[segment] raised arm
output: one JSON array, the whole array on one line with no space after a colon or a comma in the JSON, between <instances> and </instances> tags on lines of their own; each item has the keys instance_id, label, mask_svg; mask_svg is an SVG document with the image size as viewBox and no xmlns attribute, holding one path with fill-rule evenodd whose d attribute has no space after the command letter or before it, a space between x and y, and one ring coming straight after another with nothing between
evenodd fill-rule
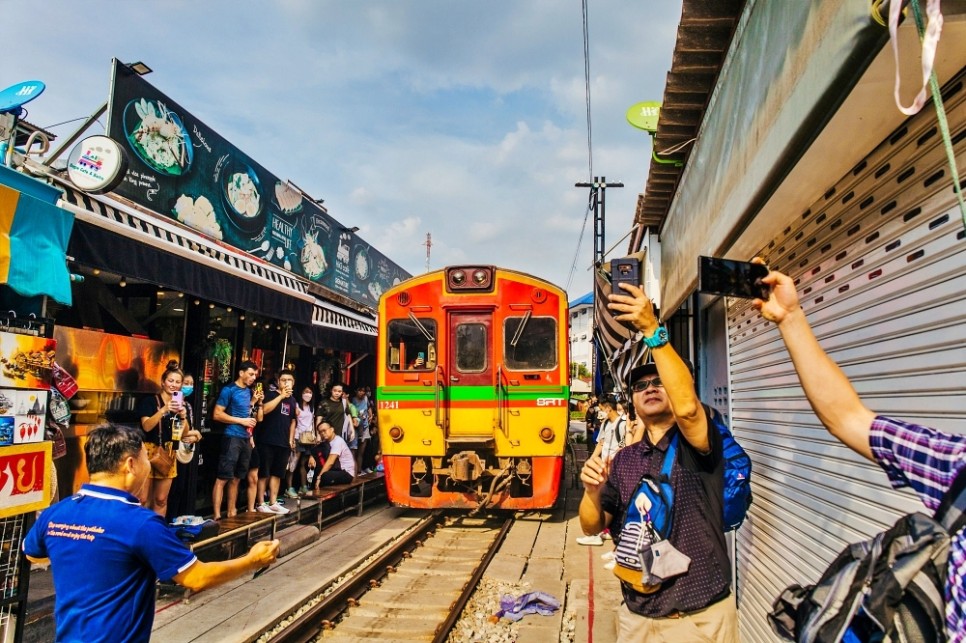
<instances>
[{"instance_id":1,"label":"raised arm","mask_svg":"<svg viewBox=\"0 0 966 643\"><path fill-rule=\"evenodd\" d=\"M752 304L761 311L763 317L777 325L810 405L820 420L833 436L864 457L874 461L869 441L870 431L875 414L864 405L845 374L820 346L801 308L793 280L783 273L772 271L762 281L772 287L767 302L757 298Z\"/></svg>"},{"instance_id":2,"label":"raised arm","mask_svg":"<svg viewBox=\"0 0 966 643\"><path fill-rule=\"evenodd\" d=\"M689 369L669 342L652 350L652 356L679 428L684 438L699 452L706 453L710 451L711 447L708 437L707 417L694 389L694 382ZM654 313L653 304L641 288L623 283L619 285L629 294L610 294L608 308L618 313L615 320L630 322L647 337L653 336L660 325Z\"/></svg>"}]
</instances>

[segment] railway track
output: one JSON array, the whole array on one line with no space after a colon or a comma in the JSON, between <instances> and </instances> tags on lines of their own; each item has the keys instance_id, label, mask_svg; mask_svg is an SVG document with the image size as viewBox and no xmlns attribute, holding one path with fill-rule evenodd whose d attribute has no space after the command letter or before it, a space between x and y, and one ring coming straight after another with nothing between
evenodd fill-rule
<instances>
[{"instance_id":1,"label":"railway track","mask_svg":"<svg viewBox=\"0 0 966 643\"><path fill-rule=\"evenodd\" d=\"M331 587L321 589L319 597L295 610L257 641L275 643L303 643L316 640L337 641L406 640L445 641L485 570L510 528L513 520L498 521L486 518L446 518L439 512L425 518L392 544L374 555Z\"/></svg>"}]
</instances>

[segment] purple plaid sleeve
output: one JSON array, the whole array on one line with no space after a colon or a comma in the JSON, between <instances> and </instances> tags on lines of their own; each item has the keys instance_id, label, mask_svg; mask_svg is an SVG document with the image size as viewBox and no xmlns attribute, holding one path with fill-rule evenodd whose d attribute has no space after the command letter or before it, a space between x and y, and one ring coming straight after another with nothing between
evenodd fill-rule
<instances>
[{"instance_id":1,"label":"purple plaid sleeve","mask_svg":"<svg viewBox=\"0 0 966 643\"><path fill-rule=\"evenodd\" d=\"M966 462L966 436L944 433L934 429L877 415L873 422L870 434L870 444L874 457L887 474L894 488L909 486L914 489L928 509L934 511ZM966 556L966 528L953 535L948 559L946 590L946 624L949 641L960 643L966 642Z\"/></svg>"}]
</instances>

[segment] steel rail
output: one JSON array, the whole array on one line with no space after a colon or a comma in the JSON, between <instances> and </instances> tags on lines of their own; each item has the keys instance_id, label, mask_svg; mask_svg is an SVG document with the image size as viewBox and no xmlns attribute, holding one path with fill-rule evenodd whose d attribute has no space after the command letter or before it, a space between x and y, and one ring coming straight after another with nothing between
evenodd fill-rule
<instances>
[{"instance_id":1,"label":"steel rail","mask_svg":"<svg viewBox=\"0 0 966 643\"><path fill-rule=\"evenodd\" d=\"M501 529L469 579L458 599L454 602L446 619L435 631L433 643L445 643L467 604L482 577L513 524L513 519L509 518L504 523Z\"/></svg>"},{"instance_id":2,"label":"steel rail","mask_svg":"<svg viewBox=\"0 0 966 643\"><path fill-rule=\"evenodd\" d=\"M317 638L320 631L329 628L343 612L355 605L366 592L376 586L379 579L392 572L397 564L405 558L411 557L411 552L421 545L424 539L440 525L444 518L442 512L435 512L425 518L375 559L353 572L351 577L269 639L268 643L307 643ZM500 545L504 540L512 524L512 519L507 519L465 584L461 593L453 603L446 619L435 628L433 641L444 642L456 623Z\"/></svg>"},{"instance_id":3,"label":"steel rail","mask_svg":"<svg viewBox=\"0 0 966 643\"><path fill-rule=\"evenodd\" d=\"M407 533L373 560L361 568L354 570L351 577L290 623L281 631L269 639L269 643L306 643L316 638L319 632L330 624L352 604L354 603L381 578L390 572L403 559L409 556L411 551L420 545L427 535L435 529L442 520L442 513L435 512L422 520Z\"/></svg>"}]
</instances>

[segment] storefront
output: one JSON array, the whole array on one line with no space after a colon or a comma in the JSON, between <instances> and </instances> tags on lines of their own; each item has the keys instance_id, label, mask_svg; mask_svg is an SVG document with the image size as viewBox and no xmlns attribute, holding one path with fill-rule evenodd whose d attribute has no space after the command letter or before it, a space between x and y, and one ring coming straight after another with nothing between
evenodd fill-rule
<instances>
[{"instance_id":1,"label":"storefront","mask_svg":"<svg viewBox=\"0 0 966 643\"><path fill-rule=\"evenodd\" d=\"M382 290L410 275L329 215L326 209L286 181L282 181L122 64L115 62L107 116L107 136L89 137L76 145L64 171L49 170L46 177L60 197L55 204L76 218L67 248L70 272L78 276L69 289L72 305L50 305L49 316L56 318L57 359L78 382L79 392L71 402L73 416L67 434L67 456L58 462L59 477L66 490L77 489L85 480L82 452L87 431L105 420L138 427L137 401L159 391L161 373L172 358L195 378L195 392L188 397L206 436L196 458L179 470L169 505L169 514L200 513L209 505L220 434L210 421L210 411L221 387L235 379L239 362L253 360L268 380L284 367L295 369L298 386L319 389L337 381L366 384L374 382L375 307Z\"/></svg>"}]
</instances>

